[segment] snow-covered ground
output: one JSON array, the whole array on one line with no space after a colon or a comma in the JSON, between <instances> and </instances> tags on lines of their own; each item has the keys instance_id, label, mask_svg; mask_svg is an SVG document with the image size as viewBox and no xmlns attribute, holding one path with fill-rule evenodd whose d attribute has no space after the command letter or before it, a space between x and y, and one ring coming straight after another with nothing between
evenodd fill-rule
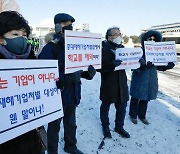
<instances>
[{"instance_id":1,"label":"snow-covered ground","mask_svg":"<svg viewBox=\"0 0 180 154\"><path fill-rule=\"evenodd\" d=\"M86 154L126 154L180 154L180 91L174 95L174 93L171 88L171 86L180 87L176 84L177 80L174 84L173 78L168 78L163 74L159 73L159 83L160 85L158 97L157 99L150 102L148 108L147 114L147 118L151 125L144 125L140 120L136 126L130 121L128 113L129 111L129 101L128 103L126 116L125 120L125 124L124 128L130 133L131 137L130 139L123 138L114 131L115 109L113 103L111 106L109 115L110 121L110 127L112 135L112 139L105 139L105 144L102 149L98 150L99 145L103 139L102 130L99 117L99 109L101 102L99 99L100 77L100 73L97 73L92 81L82 80L82 97L81 102L77 109L77 146L81 150ZM62 124L60 133L59 154L65 153L63 150L64 143L63 138L63 126ZM173 87L174 91L176 89Z\"/></svg>"}]
</instances>

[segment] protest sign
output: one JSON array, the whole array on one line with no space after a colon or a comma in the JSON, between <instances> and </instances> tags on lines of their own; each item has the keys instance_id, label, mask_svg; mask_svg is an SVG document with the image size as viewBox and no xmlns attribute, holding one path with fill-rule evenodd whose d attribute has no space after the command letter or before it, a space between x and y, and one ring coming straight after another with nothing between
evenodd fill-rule
<instances>
[{"instance_id":1,"label":"protest sign","mask_svg":"<svg viewBox=\"0 0 180 154\"><path fill-rule=\"evenodd\" d=\"M164 42L153 42L145 41L144 44L145 48L145 52L146 62L150 61L151 62L155 65L157 66L166 65L167 65L168 62L175 62L173 63L177 64L177 56L175 43L174 41Z\"/></svg>"},{"instance_id":2,"label":"protest sign","mask_svg":"<svg viewBox=\"0 0 180 154\"><path fill-rule=\"evenodd\" d=\"M69 31L65 31L65 74L72 73L79 70L83 70L86 71L89 65L92 65L96 68L94 69L100 69L101 67L101 49L102 47L101 34L98 34L86 32L79 32Z\"/></svg>"},{"instance_id":3,"label":"protest sign","mask_svg":"<svg viewBox=\"0 0 180 154\"><path fill-rule=\"evenodd\" d=\"M60 92L57 88L54 79L59 77L58 68L58 60L0 60L0 112L1 116L0 121L0 144L18 136L47 123L63 116L62 104Z\"/></svg>"},{"instance_id":4,"label":"protest sign","mask_svg":"<svg viewBox=\"0 0 180 154\"><path fill-rule=\"evenodd\" d=\"M141 48L119 48L115 51L116 57L116 59L122 60L122 61L121 65L115 68L115 70L130 69L135 69L140 67L139 59L142 57L143 52Z\"/></svg>"}]
</instances>

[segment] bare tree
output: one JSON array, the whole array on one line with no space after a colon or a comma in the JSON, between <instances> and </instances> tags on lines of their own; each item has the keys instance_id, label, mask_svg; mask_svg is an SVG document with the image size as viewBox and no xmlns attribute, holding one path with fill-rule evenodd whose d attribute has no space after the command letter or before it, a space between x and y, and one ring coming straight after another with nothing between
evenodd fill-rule
<instances>
[{"instance_id":1,"label":"bare tree","mask_svg":"<svg viewBox=\"0 0 180 154\"><path fill-rule=\"evenodd\" d=\"M5 11L11 10L14 11L19 11L20 9L19 5L16 3L16 0L0 0L0 12Z\"/></svg>"}]
</instances>

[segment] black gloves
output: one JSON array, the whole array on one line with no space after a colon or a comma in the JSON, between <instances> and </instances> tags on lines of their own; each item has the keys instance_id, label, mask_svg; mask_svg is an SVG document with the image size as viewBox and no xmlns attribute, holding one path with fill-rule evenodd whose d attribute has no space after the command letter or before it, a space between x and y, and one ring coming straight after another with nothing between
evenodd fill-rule
<instances>
[{"instance_id":1,"label":"black gloves","mask_svg":"<svg viewBox=\"0 0 180 154\"><path fill-rule=\"evenodd\" d=\"M157 70L161 71L165 71L169 69L171 69L176 65L172 62L168 62L167 66L157 66Z\"/></svg>"},{"instance_id":2,"label":"black gloves","mask_svg":"<svg viewBox=\"0 0 180 154\"><path fill-rule=\"evenodd\" d=\"M155 65L151 62L149 60L146 65L146 68L150 69L151 68Z\"/></svg>"},{"instance_id":3,"label":"black gloves","mask_svg":"<svg viewBox=\"0 0 180 154\"><path fill-rule=\"evenodd\" d=\"M119 65L123 62L121 60L113 60L112 63L114 67L120 66Z\"/></svg>"},{"instance_id":4,"label":"black gloves","mask_svg":"<svg viewBox=\"0 0 180 154\"><path fill-rule=\"evenodd\" d=\"M171 69L176 65L172 62L168 62L168 65L166 67L167 69Z\"/></svg>"},{"instance_id":5,"label":"black gloves","mask_svg":"<svg viewBox=\"0 0 180 154\"><path fill-rule=\"evenodd\" d=\"M76 82L80 82L81 74L83 71L81 70L79 71L77 71L73 73L66 75L65 75L64 79L60 79L56 81L56 85L58 89L63 90L65 85L71 84Z\"/></svg>"},{"instance_id":6,"label":"black gloves","mask_svg":"<svg viewBox=\"0 0 180 154\"><path fill-rule=\"evenodd\" d=\"M165 66L166 71L168 69L171 69L176 65L172 62L168 62L168 64L169 65ZM148 69L154 66L154 64L151 64L153 63L148 61L146 65L146 66Z\"/></svg>"},{"instance_id":7,"label":"black gloves","mask_svg":"<svg viewBox=\"0 0 180 154\"><path fill-rule=\"evenodd\" d=\"M89 65L88 69L88 73L89 77L87 78L90 80L93 78L96 73L96 69L91 65Z\"/></svg>"},{"instance_id":8,"label":"black gloves","mask_svg":"<svg viewBox=\"0 0 180 154\"><path fill-rule=\"evenodd\" d=\"M77 71L73 73L68 74L64 76L64 80L60 79L56 81L57 88L63 90L65 85L68 85L73 83L77 83L81 81L81 79L80 81L81 77L90 80L93 78L96 73L96 72L95 68L91 65L89 65L88 70L83 72L82 70Z\"/></svg>"},{"instance_id":9,"label":"black gloves","mask_svg":"<svg viewBox=\"0 0 180 154\"><path fill-rule=\"evenodd\" d=\"M146 64L145 60L142 58L141 59L140 57L139 62L141 66L145 66Z\"/></svg>"},{"instance_id":10,"label":"black gloves","mask_svg":"<svg viewBox=\"0 0 180 154\"><path fill-rule=\"evenodd\" d=\"M63 90L64 88L64 80L60 79L59 78L56 82L56 85L58 89Z\"/></svg>"},{"instance_id":11,"label":"black gloves","mask_svg":"<svg viewBox=\"0 0 180 154\"><path fill-rule=\"evenodd\" d=\"M75 72L71 74L70 73L67 77L67 80L65 84L73 83L78 82L80 82L81 74L81 73L84 71L80 70Z\"/></svg>"}]
</instances>

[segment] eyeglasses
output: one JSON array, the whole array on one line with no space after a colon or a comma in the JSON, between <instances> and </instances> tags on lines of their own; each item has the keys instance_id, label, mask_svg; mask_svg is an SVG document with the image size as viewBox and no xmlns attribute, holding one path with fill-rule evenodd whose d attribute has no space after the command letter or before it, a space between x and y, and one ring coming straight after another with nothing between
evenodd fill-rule
<instances>
[{"instance_id":1,"label":"eyeglasses","mask_svg":"<svg viewBox=\"0 0 180 154\"><path fill-rule=\"evenodd\" d=\"M155 41L155 38L149 38L146 40L151 41Z\"/></svg>"},{"instance_id":2,"label":"eyeglasses","mask_svg":"<svg viewBox=\"0 0 180 154\"><path fill-rule=\"evenodd\" d=\"M121 32L120 34L108 35L111 36L118 36L116 37L121 36L122 36Z\"/></svg>"},{"instance_id":3,"label":"eyeglasses","mask_svg":"<svg viewBox=\"0 0 180 154\"><path fill-rule=\"evenodd\" d=\"M108 35L110 36L114 36L118 37L119 36L123 36L120 34L116 34L112 35Z\"/></svg>"}]
</instances>

